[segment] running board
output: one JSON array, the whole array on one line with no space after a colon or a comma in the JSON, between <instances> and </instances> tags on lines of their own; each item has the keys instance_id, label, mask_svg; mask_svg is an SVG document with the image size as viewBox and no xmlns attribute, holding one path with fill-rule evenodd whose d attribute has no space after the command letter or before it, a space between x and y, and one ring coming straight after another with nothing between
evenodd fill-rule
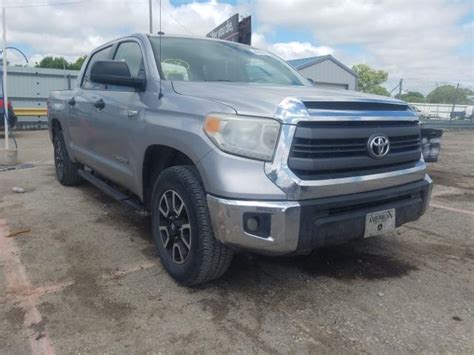
<instances>
[{"instance_id":1,"label":"running board","mask_svg":"<svg viewBox=\"0 0 474 355\"><path fill-rule=\"evenodd\" d=\"M95 176L88 171L80 169L77 173L83 178L98 188L103 192L114 199L131 208L137 213L141 216L145 217L151 214L147 211L145 209L142 202L137 198L129 196L123 193L99 178Z\"/></svg>"}]
</instances>

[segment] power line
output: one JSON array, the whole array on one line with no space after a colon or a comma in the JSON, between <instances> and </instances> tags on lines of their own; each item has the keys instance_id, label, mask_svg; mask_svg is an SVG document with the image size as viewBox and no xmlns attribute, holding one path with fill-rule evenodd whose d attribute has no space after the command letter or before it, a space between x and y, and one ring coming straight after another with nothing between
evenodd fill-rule
<instances>
[{"instance_id":1,"label":"power line","mask_svg":"<svg viewBox=\"0 0 474 355\"><path fill-rule=\"evenodd\" d=\"M187 32L189 33L187 34L193 35L193 32L191 31L181 23L172 15L170 14L172 13L166 12L168 16L172 19L179 25Z\"/></svg>"}]
</instances>

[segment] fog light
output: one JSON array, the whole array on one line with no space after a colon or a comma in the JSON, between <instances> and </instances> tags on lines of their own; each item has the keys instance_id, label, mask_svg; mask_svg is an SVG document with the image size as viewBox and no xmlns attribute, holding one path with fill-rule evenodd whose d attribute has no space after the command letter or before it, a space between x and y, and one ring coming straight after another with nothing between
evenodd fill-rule
<instances>
[{"instance_id":1,"label":"fog light","mask_svg":"<svg viewBox=\"0 0 474 355\"><path fill-rule=\"evenodd\" d=\"M251 232L257 232L258 230L259 225L259 221L258 217L252 217L248 219L247 220L247 224L246 222L247 229Z\"/></svg>"},{"instance_id":2,"label":"fog light","mask_svg":"<svg viewBox=\"0 0 474 355\"><path fill-rule=\"evenodd\" d=\"M245 232L259 237L266 238L270 238L271 224L271 214L267 213L258 213L248 212L243 214L243 228Z\"/></svg>"}]
</instances>

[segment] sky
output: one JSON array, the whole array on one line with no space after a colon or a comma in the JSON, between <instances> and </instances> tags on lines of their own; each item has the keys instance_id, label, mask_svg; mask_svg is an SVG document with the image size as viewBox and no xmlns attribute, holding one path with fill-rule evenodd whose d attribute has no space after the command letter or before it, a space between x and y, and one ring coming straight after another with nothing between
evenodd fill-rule
<instances>
[{"instance_id":1,"label":"sky","mask_svg":"<svg viewBox=\"0 0 474 355\"><path fill-rule=\"evenodd\" d=\"M474 90L474 0L253 0L162 0L162 31L168 34L204 35L235 13L245 16L252 15L252 45L272 52L286 59L290 59L331 54L349 66L361 63L389 72L389 79L385 85L391 91L403 77L404 89L426 94L438 85L459 83ZM0 0L0 5L6 8L8 45L15 46L24 51L32 65L46 56L65 56L69 61L86 54L97 46L109 40L131 33L148 31L148 0ZM153 0L155 33L159 25L159 0ZM8 53L10 62L24 64L24 60L12 51Z\"/></svg>"}]
</instances>

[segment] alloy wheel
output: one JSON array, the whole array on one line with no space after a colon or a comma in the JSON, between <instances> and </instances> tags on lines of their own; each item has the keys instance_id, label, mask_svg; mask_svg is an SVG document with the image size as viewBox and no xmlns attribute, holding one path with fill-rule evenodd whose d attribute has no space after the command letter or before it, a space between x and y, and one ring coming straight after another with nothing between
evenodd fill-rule
<instances>
[{"instance_id":1,"label":"alloy wheel","mask_svg":"<svg viewBox=\"0 0 474 355\"><path fill-rule=\"evenodd\" d=\"M56 138L55 141L55 154L54 154L56 170L59 178L63 178L62 177L64 173L64 163L65 165L64 158L64 152L63 147L59 138Z\"/></svg>"},{"instance_id":2,"label":"alloy wheel","mask_svg":"<svg viewBox=\"0 0 474 355\"><path fill-rule=\"evenodd\" d=\"M184 263L187 259L190 253L191 247L191 227L188 212L185 203L179 194L173 190L168 190L162 194L159 204L159 230L162 243L169 256L175 263L180 264Z\"/></svg>"}]
</instances>

